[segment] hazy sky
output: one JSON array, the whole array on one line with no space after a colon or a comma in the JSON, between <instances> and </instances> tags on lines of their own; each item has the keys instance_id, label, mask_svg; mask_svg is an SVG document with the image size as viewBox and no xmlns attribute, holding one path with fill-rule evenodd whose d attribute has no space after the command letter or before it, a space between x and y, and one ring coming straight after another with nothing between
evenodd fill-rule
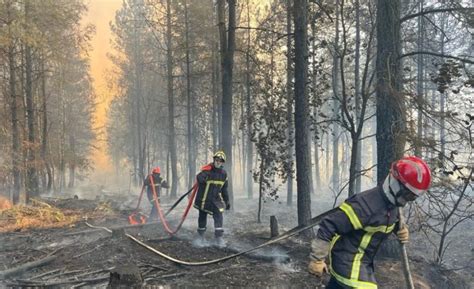
<instances>
[{"instance_id":1,"label":"hazy sky","mask_svg":"<svg viewBox=\"0 0 474 289\"><path fill-rule=\"evenodd\" d=\"M111 38L110 23L114 19L116 11L120 8L123 0L90 0L87 2L88 8L88 14L83 18L83 23L89 23L95 25L96 29L96 33L91 42L93 50L90 53L91 74L94 80L94 89L97 96L97 108L95 116L95 122L94 127L99 128L104 127L106 120L106 110L112 98L112 92L108 89L106 76L112 68L112 64L106 54L111 50L111 46L110 42ZM110 160L107 154L106 142L102 141L97 141L95 145L101 149L94 153L93 159L95 163L96 169L103 171L107 171L111 169ZM103 140L105 139L105 134L100 137Z\"/></svg>"}]
</instances>

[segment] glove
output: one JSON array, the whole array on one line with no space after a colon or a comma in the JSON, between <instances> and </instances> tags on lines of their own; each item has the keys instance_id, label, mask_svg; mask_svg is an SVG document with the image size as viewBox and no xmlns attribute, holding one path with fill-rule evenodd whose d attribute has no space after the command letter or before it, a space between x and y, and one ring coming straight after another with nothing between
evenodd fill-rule
<instances>
[{"instance_id":1,"label":"glove","mask_svg":"<svg viewBox=\"0 0 474 289\"><path fill-rule=\"evenodd\" d=\"M409 242L409 231L407 227L405 226L401 228L400 228L398 232L396 234L400 242L400 243L404 244Z\"/></svg>"},{"instance_id":2,"label":"glove","mask_svg":"<svg viewBox=\"0 0 474 289\"><path fill-rule=\"evenodd\" d=\"M224 209L229 210L230 210L231 206L231 204L230 203L226 203L226 208Z\"/></svg>"},{"instance_id":3,"label":"glove","mask_svg":"<svg viewBox=\"0 0 474 289\"><path fill-rule=\"evenodd\" d=\"M319 277L322 277L324 273L328 273L327 265L326 264L324 260L311 260L308 266L308 269L309 273L313 274Z\"/></svg>"}]
</instances>

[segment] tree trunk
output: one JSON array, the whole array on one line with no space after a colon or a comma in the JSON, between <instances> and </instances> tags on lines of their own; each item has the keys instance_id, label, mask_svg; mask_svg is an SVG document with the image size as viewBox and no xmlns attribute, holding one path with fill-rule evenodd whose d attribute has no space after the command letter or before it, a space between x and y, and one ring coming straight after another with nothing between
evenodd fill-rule
<instances>
[{"instance_id":1,"label":"tree trunk","mask_svg":"<svg viewBox=\"0 0 474 289\"><path fill-rule=\"evenodd\" d=\"M295 44L295 83L294 87L295 93L295 138L296 158L297 192L298 225L307 225L311 217L311 203L310 187L311 164L308 139L309 131L309 124L308 120L309 110L306 87L307 79L307 61L308 57L307 36L307 0L295 0L294 4ZM310 236L312 231L307 230L304 235Z\"/></svg>"},{"instance_id":2,"label":"tree trunk","mask_svg":"<svg viewBox=\"0 0 474 289\"><path fill-rule=\"evenodd\" d=\"M177 196L178 177L177 174L177 154L176 150L175 129L175 114L173 90L173 66L172 49L171 26L171 0L167 0L166 4L167 14L166 43L167 41L167 92L168 96L169 130L169 146L172 178L171 179L171 187L170 194L173 199Z\"/></svg>"},{"instance_id":3,"label":"tree trunk","mask_svg":"<svg viewBox=\"0 0 474 289\"><path fill-rule=\"evenodd\" d=\"M336 17L335 25L336 29L334 45L333 59L332 82L334 96L333 101L333 107L334 119L339 120L340 111L340 107L338 102L339 96L338 97L339 89L339 54L338 56L339 50L339 8L340 4L339 0L336 0L336 7L335 11ZM332 146L332 169L331 186L337 193L339 190L339 137L340 131L339 124L334 121L332 135L333 133Z\"/></svg>"},{"instance_id":4,"label":"tree trunk","mask_svg":"<svg viewBox=\"0 0 474 289\"><path fill-rule=\"evenodd\" d=\"M356 30L355 53L355 64L354 68L355 86L355 98L356 120L357 126L359 123L364 121L361 116L361 98L360 71L359 67L360 65L360 42L361 44L360 35L360 4L359 0L355 0L356 18ZM356 175L355 178L355 184L354 193L358 193L361 192L361 178L360 174L362 166L361 164L362 162L361 158L362 158L361 150L362 142L358 137L357 142L357 148L355 151L355 168L354 170Z\"/></svg>"},{"instance_id":5,"label":"tree trunk","mask_svg":"<svg viewBox=\"0 0 474 289\"><path fill-rule=\"evenodd\" d=\"M225 5L224 0L218 0L218 16L221 46L222 84L222 118L221 131L226 133L222 135L222 143L223 149L227 156L226 165L226 169L228 176L228 189L230 202L233 203L232 176L233 167L232 154L232 89L233 67L233 59L235 48L235 25L236 17L235 13L236 5L235 0L228 0L228 8L229 12L228 21L228 31L226 34L225 19Z\"/></svg>"},{"instance_id":6,"label":"tree trunk","mask_svg":"<svg viewBox=\"0 0 474 289\"><path fill-rule=\"evenodd\" d=\"M189 24L188 13L187 0L184 1L185 23L185 39L186 61L186 85L187 107L187 135L188 157L188 187L192 186L196 172L196 167L194 139L193 115L192 115L194 107L193 106L191 84L191 64L190 60L189 37Z\"/></svg>"},{"instance_id":7,"label":"tree trunk","mask_svg":"<svg viewBox=\"0 0 474 289\"><path fill-rule=\"evenodd\" d=\"M313 108L313 114L315 122L314 127L314 151L315 173L315 184L317 189L321 188L321 184L319 164L320 160L319 159L318 140L320 136L317 134L319 133L317 123L316 125L319 107L317 102L316 87L316 55L315 50L316 52L316 19L313 19L311 23L312 41L312 75L313 97L316 103ZM313 192L314 194L314 187Z\"/></svg>"},{"instance_id":8,"label":"tree trunk","mask_svg":"<svg viewBox=\"0 0 474 289\"><path fill-rule=\"evenodd\" d=\"M213 151L217 150L219 143L219 111L218 113L219 108L219 104L218 97L219 99L218 87L217 82L218 84L218 76L219 72L218 67L218 60L216 60L218 53L216 53L217 50L216 45L218 44L213 43L212 54L212 81L211 85L212 91L212 131Z\"/></svg>"},{"instance_id":9,"label":"tree trunk","mask_svg":"<svg viewBox=\"0 0 474 289\"><path fill-rule=\"evenodd\" d=\"M287 14L287 35L286 75L287 113L288 131L287 129L288 143L287 160L289 163L288 169L287 186L287 205L292 207L293 201L293 176L294 148L293 144L294 140L293 135L293 128L294 124L293 119L293 104L294 100L291 82L293 77L291 52L292 48L291 34L292 30L291 4L291 0L287 0L286 4Z\"/></svg>"},{"instance_id":10,"label":"tree trunk","mask_svg":"<svg viewBox=\"0 0 474 289\"><path fill-rule=\"evenodd\" d=\"M263 181L264 179L263 173L264 175L264 169L265 163L262 157L260 164L260 168L259 173L260 171L259 178L259 200L258 204L257 221L259 223L261 223L261 219L262 207L263 206L262 202L264 185Z\"/></svg>"},{"instance_id":11,"label":"tree trunk","mask_svg":"<svg viewBox=\"0 0 474 289\"><path fill-rule=\"evenodd\" d=\"M421 53L417 55L417 103L418 107L417 122L417 136L416 140L414 144L415 152L414 152L416 156L422 157L421 145L421 141L423 136L423 127L422 108L424 100L424 87L423 83L424 79L424 57ZM418 51L424 51L423 46L423 42L424 24L423 17L418 17L418 31L417 47ZM421 0L419 4L419 12L423 11L424 0Z\"/></svg>"},{"instance_id":12,"label":"tree trunk","mask_svg":"<svg viewBox=\"0 0 474 289\"><path fill-rule=\"evenodd\" d=\"M440 113L441 117L440 122L440 153L439 158L440 156L440 161L442 162L446 154L446 138L445 115L445 105L447 96L447 92L446 91L442 93L441 92L439 97ZM442 16L441 21L441 29L440 38L441 36L440 43L440 50L441 54L444 54L445 46L445 38L444 29L445 31L446 18ZM444 4L444 1L441 2Z\"/></svg>"},{"instance_id":13,"label":"tree trunk","mask_svg":"<svg viewBox=\"0 0 474 289\"><path fill-rule=\"evenodd\" d=\"M19 167L20 163L20 136L18 127L17 104L16 86L15 73L16 73L15 68L16 63L14 57L15 49L13 43L9 47L8 53L9 71L9 84L11 103L11 114L12 136L12 165L13 185L13 189L12 198L13 204L18 204L20 199L20 171ZM9 1L9 7L7 7L8 18L10 19L10 10L11 8Z\"/></svg>"},{"instance_id":14,"label":"tree trunk","mask_svg":"<svg viewBox=\"0 0 474 289\"><path fill-rule=\"evenodd\" d=\"M72 135L70 135L69 138L69 144L71 152L71 158L69 161L69 177L68 188L73 188L75 185L75 178L76 162L75 164L76 156L76 150L75 152L76 142L75 137Z\"/></svg>"},{"instance_id":15,"label":"tree trunk","mask_svg":"<svg viewBox=\"0 0 474 289\"><path fill-rule=\"evenodd\" d=\"M40 155L42 160L43 166L42 179L43 192L49 192L47 185L47 181L49 184L51 175L47 157L47 152L48 130L48 117L47 108L46 85L46 80L45 59L44 54L41 60L41 69L42 73L41 78L42 83L41 84L41 90L42 112L42 124L41 151Z\"/></svg>"},{"instance_id":16,"label":"tree trunk","mask_svg":"<svg viewBox=\"0 0 474 289\"><path fill-rule=\"evenodd\" d=\"M135 118L135 123L136 127L135 129L137 142L138 168L138 175L140 180L145 179L145 149L144 134L142 120L142 111L141 107L143 106L142 102L143 94L142 84L143 64L142 56L141 35L140 31L142 23L142 18L136 18L134 22L134 27L133 41L134 49L133 53L134 77L134 96ZM137 4L132 8L136 10L135 14L137 17L141 17L142 13L140 4ZM143 123L147 123L145 119Z\"/></svg>"},{"instance_id":17,"label":"tree trunk","mask_svg":"<svg viewBox=\"0 0 474 289\"><path fill-rule=\"evenodd\" d=\"M376 70L377 79L376 92L376 106L377 128L376 136L377 142L377 180L378 184L382 183L389 172L390 164L394 161L400 158L403 154L405 142L405 119L404 115L405 107L402 91L401 70L401 62L399 58L401 46L400 35L400 0L384 1L386 0L377 0L377 47Z\"/></svg>"},{"instance_id":18,"label":"tree trunk","mask_svg":"<svg viewBox=\"0 0 474 289\"><path fill-rule=\"evenodd\" d=\"M253 142L251 141L252 131L252 118L250 117L252 114L251 86L250 81L250 30L249 28L247 31L247 42L246 65L246 107L247 135L247 140L246 167L247 195L249 199L253 199L253 178L252 174L253 162ZM247 0L247 24L250 28L250 15L249 0Z\"/></svg>"},{"instance_id":19,"label":"tree trunk","mask_svg":"<svg viewBox=\"0 0 474 289\"><path fill-rule=\"evenodd\" d=\"M25 45L25 49L26 81L25 85L26 103L27 117L28 137L27 160L27 169L26 192L26 202L29 202L30 196L35 196L39 195L38 186L38 179L36 167L36 153L35 146L36 142L35 121L35 112L33 95L32 72L32 54L30 45ZM26 21L29 21L29 0L25 0L25 17Z\"/></svg>"}]
</instances>

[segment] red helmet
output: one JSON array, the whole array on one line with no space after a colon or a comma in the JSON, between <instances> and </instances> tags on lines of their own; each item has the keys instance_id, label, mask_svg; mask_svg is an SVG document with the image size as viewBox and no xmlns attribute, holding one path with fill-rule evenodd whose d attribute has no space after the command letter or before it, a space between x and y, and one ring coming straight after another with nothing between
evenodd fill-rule
<instances>
[{"instance_id":1,"label":"red helmet","mask_svg":"<svg viewBox=\"0 0 474 289\"><path fill-rule=\"evenodd\" d=\"M154 169L153 167L152 173L155 174L160 174L161 172L161 171L160 167L155 167Z\"/></svg>"},{"instance_id":2,"label":"red helmet","mask_svg":"<svg viewBox=\"0 0 474 289\"><path fill-rule=\"evenodd\" d=\"M430 186L431 180L431 173L429 168L427 164L421 159L415 156L408 156L410 157L405 157L393 163L391 167L391 172L392 176L400 182L412 192L418 196L419 196L426 192Z\"/></svg>"}]
</instances>

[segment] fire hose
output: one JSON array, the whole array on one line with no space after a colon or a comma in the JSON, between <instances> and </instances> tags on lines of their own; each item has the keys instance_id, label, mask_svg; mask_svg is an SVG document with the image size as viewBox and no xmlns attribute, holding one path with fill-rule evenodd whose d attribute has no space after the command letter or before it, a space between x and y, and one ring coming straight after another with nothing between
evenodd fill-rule
<instances>
[{"instance_id":1,"label":"fire hose","mask_svg":"<svg viewBox=\"0 0 474 289\"><path fill-rule=\"evenodd\" d=\"M195 195L197 191L198 187L197 183L194 184L192 190L191 196L189 198L188 203L185 210L179 223L175 230L171 230L169 225L161 208L156 190L154 184L153 178L151 177L150 177L153 194L154 198L154 202L156 207L157 208L160 219L164 227L168 234L173 235L177 233L181 227L185 220L188 214L194 200Z\"/></svg>"},{"instance_id":2,"label":"fire hose","mask_svg":"<svg viewBox=\"0 0 474 289\"><path fill-rule=\"evenodd\" d=\"M220 258L212 260L204 261L183 261L168 255L148 245L142 241L131 235L127 233L124 235L141 246L162 257L163 258L175 263L182 265L191 266L200 266L214 264L229 260L264 247L278 242L298 234L315 226L319 223L321 219L330 214L336 211L339 208L334 208L332 209L312 218L307 225L303 225L297 226L278 236L268 241L250 249L246 250ZM109 228L94 226L86 222L86 225L92 228L99 228L111 233L113 232Z\"/></svg>"},{"instance_id":3,"label":"fire hose","mask_svg":"<svg viewBox=\"0 0 474 289\"><path fill-rule=\"evenodd\" d=\"M153 200L154 204L157 209L160 220L168 234L172 235L178 232L185 220L188 214L196 193L198 187L196 182L191 189L180 197L168 210L164 215L163 211L160 205L153 178L150 175L150 179L153 195ZM171 229L166 219L166 217L185 197L191 193L184 213L183 214L180 222L175 230ZM145 218L140 215L140 222L138 222L135 220L141 201L144 192L145 186L143 186L140 194L137 206L133 214L129 216L129 222L133 224L144 223L146 222Z\"/></svg>"}]
</instances>

